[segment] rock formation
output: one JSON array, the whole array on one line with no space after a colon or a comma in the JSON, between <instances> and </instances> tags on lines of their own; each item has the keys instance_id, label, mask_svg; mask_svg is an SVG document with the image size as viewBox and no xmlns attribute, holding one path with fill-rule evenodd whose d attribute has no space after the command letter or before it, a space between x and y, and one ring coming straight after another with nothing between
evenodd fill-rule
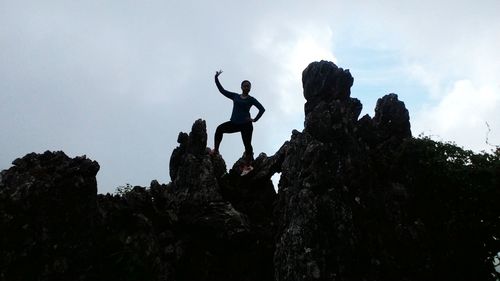
<instances>
[{"instance_id":1,"label":"rock formation","mask_svg":"<svg viewBox=\"0 0 500 281\"><path fill-rule=\"evenodd\" d=\"M241 177L237 168L241 159L228 171L222 157L208 154L206 125L203 120L196 120L189 134L181 132L178 137L179 146L172 152L169 168L171 182L163 185L154 180L149 187L132 187L117 194L97 195L95 177L100 165L84 156L71 159L62 152L32 153L14 161L11 168L0 172L0 280L277 280L486 280L498 277L493 268L494 255L500 251L500 183L500 154L475 154L452 145L412 137L408 112L396 94L389 94L378 100L373 118L367 115L359 118L362 106L359 100L351 97L350 89L354 80L350 73L330 62L313 62L303 71L305 126L303 132L293 131L290 139L272 156L261 154L255 159L253 172ZM271 180L274 173L281 173L277 194Z\"/></svg>"}]
</instances>

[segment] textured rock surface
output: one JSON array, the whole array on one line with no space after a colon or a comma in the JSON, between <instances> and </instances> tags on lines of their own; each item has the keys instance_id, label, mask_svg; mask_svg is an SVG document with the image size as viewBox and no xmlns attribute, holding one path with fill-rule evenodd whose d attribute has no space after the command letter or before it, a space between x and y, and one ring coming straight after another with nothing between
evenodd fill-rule
<instances>
[{"instance_id":1,"label":"textured rock surface","mask_svg":"<svg viewBox=\"0 0 500 281\"><path fill-rule=\"evenodd\" d=\"M187 134L181 133L179 139L180 146L173 151L170 163L174 170L171 174L172 184L161 193L162 208L175 217L175 229L179 236L177 244L183 249L177 252L175 266L179 280L273 280L272 259L274 249L269 228L272 206L266 205L267 210L262 211L264 202L272 201L275 196L275 192L269 177L260 181L264 184L251 189L247 186L243 187L239 176L226 175L226 166L220 155L209 155L206 145L207 135L205 121L197 120L194 124L191 132L186 139ZM253 206L260 206L258 210L248 208ZM263 195L262 190L272 191ZM251 216L255 210L259 215ZM255 201L256 197L263 201Z\"/></svg>"},{"instance_id":2,"label":"textured rock surface","mask_svg":"<svg viewBox=\"0 0 500 281\"><path fill-rule=\"evenodd\" d=\"M276 209L277 237L274 261L276 280L473 280L481 275L484 280L489 275L484 259L488 255L480 241L493 240L487 236L498 232L498 225L485 231L480 222L483 216L495 221L493 214L500 214L500 210L493 202L498 199L498 167L497 159L485 174L488 183L472 183L477 171L465 168L460 172L444 165L439 172L429 167L443 165L448 151L442 150L443 155L422 153L421 141L412 139L408 111L395 94L389 94L378 100L374 118L366 116L358 120L362 104L349 96L352 79L348 71L337 67L333 63L321 61L310 64L303 72L305 107L305 132L294 132L289 142L285 144L287 152L283 162ZM463 208L475 205L475 219L463 214ZM474 197L483 199L484 206L477 205ZM439 145L428 143L433 149ZM452 189L461 194L453 194Z\"/></svg>"},{"instance_id":3,"label":"textured rock surface","mask_svg":"<svg viewBox=\"0 0 500 281\"><path fill-rule=\"evenodd\" d=\"M85 156L71 159L62 152L46 152L42 154L31 153L13 162L14 166L8 170L1 172L0 191L0 262L1 271L0 276L1 280L52 280L63 277L70 279L75 279L79 276L77 272L67 270L76 267L83 268L92 266L92 261L87 258L94 254L88 251L96 246L95 235L91 230L96 226L97 213L96 196L97 188L95 176L99 169L97 162L89 160Z\"/></svg>"},{"instance_id":4,"label":"textured rock surface","mask_svg":"<svg viewBox=\"0 0 500 281\"><path fill-rule=\"evenodd\" d=\"M367 115L360 118L361 102L349 96L353 80L350 73L330 62L312 62L303 72L305 123L304 132L293 131L290 139L271 157L261 153L254 161L254 170L244 177L239 174L240 158L227 173L224 159L208 154L206 125L203 120L195 121L190 133L181 132L178 137L179 146L171 153L169 171L171 182L163 185L154 180L149 187L124 187L116 194L97 195L95 177L100 165L83 156L71 159L62 152L32 153L14 161L14 166L0 173L0 280L275 280L279 281L316 280L494 280L493 257L500 249L500 154L474 154L450 144L412 138L408 112L396 94L389 94L378 100L373 119ZM271 178L276 172L282 173L276 194Z\"/></svg>"}]
</instances>

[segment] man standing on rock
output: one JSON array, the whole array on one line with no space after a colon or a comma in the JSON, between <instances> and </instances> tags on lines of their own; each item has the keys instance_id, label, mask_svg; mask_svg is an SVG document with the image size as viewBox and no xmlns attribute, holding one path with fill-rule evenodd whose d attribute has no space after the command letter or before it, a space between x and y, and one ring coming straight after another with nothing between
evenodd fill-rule
<instances>
[{"instance_id":1,"label":"man standing on rock","mask_svg":"<svg viewBox=\"0 0 500 281\"><path fill-rule=\"evenodd\" d=\"M223 72L220 70L215 73L215 82L217 87L222 94L233 101L233 107L230 121L221 124L217 127L214 138L214 147L213 154L219 154L219 147L224 133L230 133L241 132L243 143L245 147L244 160L245 158L245 167L243 167L242 175L246 174L252 170L251 163L253 160L253 149L251 144L253 129L252 122L257 122L263 114L265 110L263 106L253 97L249 95L251 87L251 83L247 80L242 81L241 86L242 93L240 94L230 92L224 89L219 81L218 77ZM254 119L251 118L250 113L250 109L253 105L257 107L259 111Z\"/></svg>"}]
</instances>

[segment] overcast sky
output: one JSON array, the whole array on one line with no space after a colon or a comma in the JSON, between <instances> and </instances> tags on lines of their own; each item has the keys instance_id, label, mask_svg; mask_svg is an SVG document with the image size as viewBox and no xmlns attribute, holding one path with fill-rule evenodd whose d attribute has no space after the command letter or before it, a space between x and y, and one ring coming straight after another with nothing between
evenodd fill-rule
<instances>
[{"instance_id":1,"label":"overcast sky","mask_svg":"<svg viewBox=\"0 0 500 281\"><path fill-rule=\"evenodd\" d=\"M289 138L293 129L303 130L303 103L301 72L311 61L330 60L350 71L354 78L352 96L360 99L364 106L363 113L373 115L376 100L387 93L396 92L409 108L413 135L425 134L442 141L453 141L467 149L491 151L491 147L485 142L489 128L488 140L492 144L500 144L500 19L500 0L464 1L314 1L191 1L154 0L136 1L124 0L46 1L0 0L0 169L9 169L13 160L28 153L49 150L62 150L72 157L84 154L100 163L101 169L97 176L99 193L113 192L117 186L128 184L148 186L152 179L168 184L168 162L180 131L189 132L193 122L200 117L208 122L209 146L213 147L213 134L217 125L230 119L232 102L219 94L213 82L214 71L222 68L221 82L226 89L239 92L241 80L252 80L252 94L265 106L266 112L260 121L254 124L253 150L271 155ZM220 148L229 168L244 150L240 135L226 135Z\"/></svg>"}]
</instances>

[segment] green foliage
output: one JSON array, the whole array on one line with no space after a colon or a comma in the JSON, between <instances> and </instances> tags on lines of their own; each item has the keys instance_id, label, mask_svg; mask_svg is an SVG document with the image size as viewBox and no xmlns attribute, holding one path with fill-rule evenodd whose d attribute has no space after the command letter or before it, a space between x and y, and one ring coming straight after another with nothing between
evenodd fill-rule
<instances>
[{"instance_id":1,"label":"green foliage","mask_svg":"<svg viewBox=\"0 0 500 281\"><path fill-rule=\"evenodd\" d=\"M419 138L413 139L414 144L428 152L426 155L433 157L428 160L437 160L440 162L447 162L452 167L474 166L477 167L491 167L491 165L498 165L498 161L500 160L500 146L496 146L489 152L483 151L477 154L470 150L466 150L458 146L453 142L443 142L432 140L429 136L419 135Z\"/></svg>"},{"instance_id":2,"label":"green foliage","mask_svg":"<svg viewBox=\"0 0 500 281\"><path fill-rule=\"evenodd\" d=\"M475 153L470 150L466 150L453 143L436 141L428 137L423 136L406 141L392 156L394 171L400 175L400 180L408 185L415 197L413 209L415 216L421 217L425 224L436 231L435 237L439 237L440 232L449 234L436 242L437 250L455 249L453 255L470 261L464 264L457 258L456 265L473 268L478 272L490 271L492 275L496 273L493 266L494 258L500 250L500 243L496 237L500 237L500 151L498 147L490 152Z\"/></svg>"}]
</instances>

